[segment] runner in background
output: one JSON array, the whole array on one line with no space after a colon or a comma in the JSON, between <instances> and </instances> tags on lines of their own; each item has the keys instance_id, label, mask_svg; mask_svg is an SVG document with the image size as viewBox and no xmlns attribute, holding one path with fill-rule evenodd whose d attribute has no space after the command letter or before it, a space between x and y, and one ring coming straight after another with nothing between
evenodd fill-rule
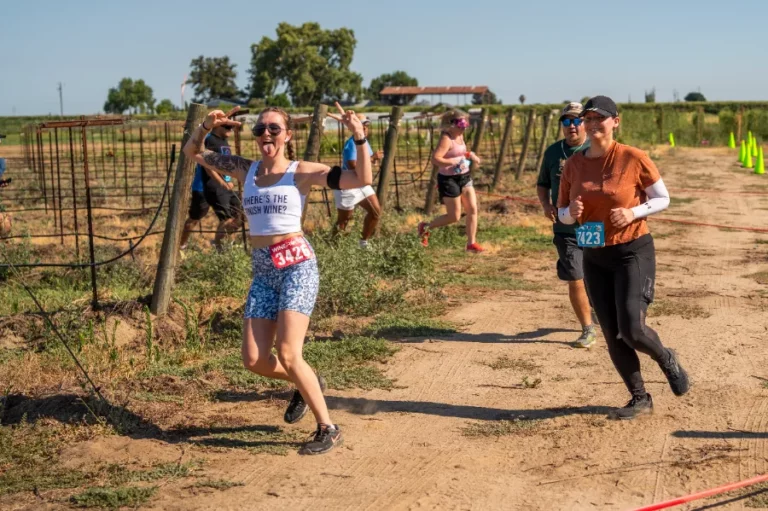
<instances>
[{"instance_id":1,"label":"runner in background","mask_svg":"<svg viewBox=\"0 0 768 511\"><path fill-rule=\"evenodd\" d=\"M183 231L180 246L182 251L186 249L189 237L198 224L209 213L210 207L214 210L219 222L213 242L214 247L221 248L222 242L227 235L241 228L243 224L243 217L240 199L234 189L234 183L229 176L223 176L198 164L192 186L192 197L189 212L189 216ZM228 143L228 138L233 134L232 125L221 125L212 130L205 139L205 148L222 155L231 155L231 149Z\"/></svg>"},{"instance_id":2,"label":"runner in background","mask_svg":"<svg viewBox=\"0 0 768 511\"><path fill-rule=\"evenodd\" d=\"M381 215L381 209L378 199L371 185L360 188L347 190L334 190L334 195L337 212L337 220L336 227L337 231L344 231L353 215L355 207L359 204L366 212L360 243L360 247L368 248L368 241L375 231ZM357 148L354 142L354 138L350 137L345 143L342 154L342 170L355 170L357 158ZM374 153L369 142L365 142L365 149L372 159L372 164L382 159L383 154L381 150ZM371 122L364 114L357 114L358 118L364 127L365 137L369 137L369 130Z\"/></svg>"},{"instance_id":3,"label":"runner in background","mask_svg":"<svg viewBox=\"0 0 768 511\"><path fill-rule=\"evenodd\" d=\"M656 266L654 242L647 225L646 217L666 209L670 201L669 194L654 163L643 151L614 141L614 132L620 121L615 102L606 96L595 96L587 102L582 113L590 143L589 148L569 158L562 173L558 202L558 216L564 224L580 223L576 233L578 244L584 248L584 273L586 285L604 335L612 361L632 397L627 405L611 414L611 418L630 419L653 411L653 400L644 385L638 351L651 357L663 371L674 394L682 397L689 389L689 380L675 353L663 345L657 333L646 324L647 309L654 297Z\"/></svg>"},{"instance_id":4,"label":"runner in background","mask_svg":"<svg viewBox=\"0 0 768 511\"><path fill-rule=\"evenodd\" d=\"M582 262L582 248L578 246L575 233L576 226L565 224L558 220L556 207L561 174L566 161L574 154L585 149L589 146L583 122L579 116L583 108L581 103L571 102L563 108L559 119L564 137L546 149L537 182L537 193L545 216L553 222L554 244L558 250L557 273L559 279L568 283L569 297L573 309L582 328L582 334L571 346L578 348L588 348L595 344L597 338L595 326L592 321L591 308L584 284Z\"/></svg>"},{"instance_id":5,"label":"runner in background","mask_svg":"<svg viewBox=\"0 0 768 511\"><path fill-rule=\"evenodd\" d=\"M467 151L463 135L469 124L469 114L458 109L453 109L442 115L441 122L441 134L439 142L432 156L432 163L438 167L438 194L446 209L446 213L429 222L421 222L418 226L418 234L424 246L428 246L428 239L431 230L458 222L461 218L462 206L466 214L467 252L479 253L485 251L476 241L478 215L477 200L470 173L470 162L480 165L481 159L472 152Z\"/></svg>"}]
</instances>

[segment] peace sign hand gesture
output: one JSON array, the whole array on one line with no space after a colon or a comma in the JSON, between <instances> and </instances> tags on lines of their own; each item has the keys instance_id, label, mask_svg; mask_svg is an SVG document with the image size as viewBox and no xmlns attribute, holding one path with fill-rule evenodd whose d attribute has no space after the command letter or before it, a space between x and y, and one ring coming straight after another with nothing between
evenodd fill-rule
<instances>
[{"instance_id":1,"label":"peace sign hand gesture","mask_svg":"<svg viewBox=\"0 0 768 511\"><path fill-rule=\"evenodd\" d=\"M203 123L203 129L209 131L219 126L226 125L238 127L242 123L229 118L234 115L241 109L238 105L227 113L225 113L221 110L214 110L209 113Z\"/></svg>"},{"instance_id":2,"label":"peace sign hand gesture","mask_svg":"<svg viewBox=\"0 0 768 511\"><path fill-rule=\"evenodd\" d=\"M343 124L352 132L354 139L361 140L365 137L363 126L359 119L357 117L354 111L350 110L345 111L339 103L335 101L335 105L339 112L339 114L327 113L328 116Z\"/></svg>"}]
</instances>

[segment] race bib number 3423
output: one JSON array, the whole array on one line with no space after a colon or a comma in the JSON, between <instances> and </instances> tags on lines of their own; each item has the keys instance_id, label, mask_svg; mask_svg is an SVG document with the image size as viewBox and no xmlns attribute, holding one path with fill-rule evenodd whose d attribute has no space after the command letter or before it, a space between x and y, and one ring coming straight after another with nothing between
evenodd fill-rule
<instances>
[{"instance_id":1,"label":"race bib number 3423","mask_svg":"<svg viewBox=\"0 0 768 511\"><path fill-rule=\"evenodd\" d=\"M273 263L277 269L282 269L297 264L306 260L314 258L314 253L304 237L299 236L274 244L269 247Z\"/></svg>"},{"instance_id":2,"label":"race bib number 3423","mask_svg":"<svg viewBox=\"0 0 768 511\"><path fill-rule=\"evenodd\" d=\"M594 248L605 246L605 235L604 224L601 222L587 222L576 229L577 243L579 247Z\"/></svg>"}]
</instances>

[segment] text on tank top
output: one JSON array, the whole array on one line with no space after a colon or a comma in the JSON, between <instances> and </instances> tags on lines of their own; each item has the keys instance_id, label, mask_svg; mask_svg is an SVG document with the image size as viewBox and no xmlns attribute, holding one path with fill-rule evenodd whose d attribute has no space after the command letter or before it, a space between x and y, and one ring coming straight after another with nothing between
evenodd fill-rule
<instances>
[{"instance_id":1,"label":"text on tank top","mask_svg":"<svg viewBox=\"0 0 768 511\"><path fill-rule=\"evenodd\" d=\"M242 206L248 220L250 236L257 236L287 234L301 231L301 218L306 196L301 194L295 183L295 174L299 161L292 161L278 182L270 186L257 186L256 179L262 161L256 161L250 166L246 179L243 191Z\"/></svg>"}]
</instances>

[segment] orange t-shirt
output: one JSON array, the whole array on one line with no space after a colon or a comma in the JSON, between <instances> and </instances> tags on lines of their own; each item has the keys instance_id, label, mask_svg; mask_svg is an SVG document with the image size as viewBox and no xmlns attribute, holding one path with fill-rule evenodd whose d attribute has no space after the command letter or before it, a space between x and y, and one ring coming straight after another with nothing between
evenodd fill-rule
<instances>
[{"instance_id":1,"label":"orange t-shirt","mask_svg":"<svg viewBox=\"0 0 768 511\"><path fill-rule=\"evenodd\" d=\"M582 216L576 220L581 224L588 222L603 222L605 229L605 246L630 242L649 232L645 218L639 219L620 229L614 228L609 218L613 208L632 208L641 204L647 200L644 190L656 182L661 178L658 169L646 153L639 149L615 142L604 155L598 158L587 158L584 152L579 152L567 160L561 177L558 207L566 207L580 195L584 206Z\"/></svg>"}]
</instances>

